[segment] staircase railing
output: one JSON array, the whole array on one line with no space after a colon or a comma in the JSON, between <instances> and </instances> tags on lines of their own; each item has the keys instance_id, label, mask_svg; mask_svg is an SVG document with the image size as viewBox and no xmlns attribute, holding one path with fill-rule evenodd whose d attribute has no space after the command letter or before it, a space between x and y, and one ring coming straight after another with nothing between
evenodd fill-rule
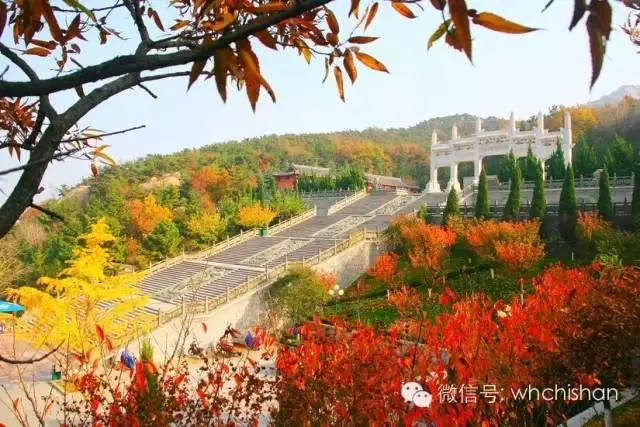
<instances>
[{"instance_id":1,"label":"staircase railing","mask_svg":"<svg viewBox=\"0 0 640 427\"><path fill-rule=\"evenodd\" d=\"M358 231L350 233L348 238L337 241L332 247L318 251L318 254L307 258L303 257L302 261L288 261L285 257L285 261L272 267L265 268L265 272L249 279L244 283L234 288L228 288L226 293L215 297L208 297L201 301L189 302L182 302L176 309L165 312L157 311L157 326L159 327L171 321L188 313L193 314L205 314L256 289L261 285L267 285L287 274L295 266L311 266L316 265L364 241L379 242L383 237L383 231L363 229Z\"/></svg>"},{"instance_id":2,"label":"staircase railing","mask_svg":"<svg viewBox=\"0 0 640 427\"><path fill-rule=\"evenodd\" d=\"M349 205L361 199L367 195L366 190L361 190L356 193L341 200L334 204L330 206L327 212L328 215L331 215Z\"/></svg>"},{"instance_id":3,"label":"staircase railing","mask_svg":"<svg viewBox=\"0 0 640 427\"><path fill-rule=\"evenodd\" d=\"M195 259L197 260L211 257L216 254L253 238L259 235L259 229L250 229L252 230L242 231L231 238L228 235L226 239L204 250L189 254L184 252L180 255L176 257L170 258L151 264L151 262L148 268L142 271L145 275L161 271L176 265L184 261ZM284 221L279 222L275 225L271 227L267 227L268 232L273 233L279 232L283 230L298 224L318 214L316 206L298 215Z\"/></svg>"}]
</instances>

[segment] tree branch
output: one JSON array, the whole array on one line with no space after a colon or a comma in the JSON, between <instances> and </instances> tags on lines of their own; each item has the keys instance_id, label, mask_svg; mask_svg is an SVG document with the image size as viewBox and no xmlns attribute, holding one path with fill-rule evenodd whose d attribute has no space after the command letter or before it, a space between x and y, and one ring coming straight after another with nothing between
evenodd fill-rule
<instances>
[{"instance_id":1,"label":"tree branch","mask_svg":"<svg viewBox=\"0 0 640 427\"><path fill-rule=\"evenodd\" d=\"M181 77L185 77L190 75L190 71L179 71L181 72L176 72L159 74L142 77L140 79L141 82L147 82L160 80L170 78ZM208 75L211 73L204 72L200 75Z\"/></svg>"},{"instance_id":2,"label":"tree branch","mask_svg":"<svg viewBox=\"0 0 640 427\"><path fill-rule=\"evenodd\" d=\"M27 76L31 81L38 81L39 78L33 69L20 57L7 46L0 42L0 53L12 62L22 70Z\"/></svg>"},{"instance_id":3,"label":"tree branch","mask_svg":"<svg viewBox=\"0 0 640 427\"><path fill-rule=\"evenodd\" d=\"M182 51L161 55L148 55L141 57L134 55L120 56L98 65L87 67L67 75L33 82L14 82L0 81L0 97L19 97L44 95L75 88L80 85L119 76L129 73L137 73L186 64L207 59L223 48L237 41L248 37L258 32L266 29L280 22L329 3L334 0L310 0L306 1L297 1L293 7L284 11L271 14L251 20L249 23L222 35L211 44L187 51Z\"/></svg>"},{"instance_id":4,"label":"tree branch","mask_svg":"<svg viewBox=\"0 0 640 427\"><path fill-rule=\"evenodd\" d=\"M106 100L113 96L138 84L139 80L139 74L128 74L95 89L75 103L48 125L35 147L30 153L29 162L25 165L24 170L10 195L0 208L0 238L6 235L27 207L33 203L33 198L37 193L51 157L55 155L61 141L71 127L89 112Z\"/></svg>"},{"instance_id":5,"label":"tree branch","mask_svg":"<svg viewBox=\"0 0 640 427\"><path fill-rule=\"evenodd\" d=\"M157 41L152 41L151 48L162 51L167 49L185 47L191 49L198 49L199 45L197 41L205 37L201 36L190 38L183 38L181 33L178 35L167 38Z\"/></svg>"},{"instance_id":6,"label":"tree branch","mask_svg":"<svg viewBox=\"0 0 640 427\"><path fill-rule=\"evenodd\" d=\"M93 135L81 137L77 137L66 139L61 140L60 143L68 143L84 141L110 136L122 134L136 130L146 128L146 124L133 127L117 131L102 133L97 135Z\"/></svg>"},{"instance_id":7,"label":"tree branch","mask_svg":"<svg viewBox=\"0 0 640 427\"><path fill-rule=\"evenodd\" d=\"M16 365L23 364L33 364L43 360L47 358L53 354L58 351L64 342L64 341L57 346L53 349L41 356L36 358L24 359L12 359L4 357L0 353L0 362Z\"/></svg>"},{"instance_id":8,"label":"tree branch","mask_svg":"<svg viewBox=\"0 0 640 427\"><path fill-rule=\"evenodd\" d=\"M93 147L82 146L84 147L75 148L54 154L48 157L29 162L25 164L0 171L0 176L20 171L21 170L25 170L31 167L35 164L47 162L60 159L63 157L69 157L85 149L89 149ZM58 142L58 145L68 143L85 141L115 135L121 134L135 130L141 129L147 127L145 125L138 126L118 131L87 136L63 139Z\"/></svg>"},{"instance_id":9,"label":"tree branch","mask_svg":"<svg viewBox=\"0 0 640 427\"><path fill-rule=\"evenodd\" d=\"M147 48L152 44L151 40L149 35L148 30L142 19L142 15L140 9L138 1L123 0L124 5L128 10L132 18L140 36L141 40L141 45Z\"/></svg>"},{"instance_id":10,"label":"tree branch","mask_svg":"<svg viewBox=\"0 0 640 427\"><path fill-rule=\"evenodd\" d=\"M28 163L18 166L0 171L0 176L5 175L27 169L31 168L35 165L43 163L47 163L53 160L56 160L65 157L69 156L87 147L82 147L80 148L76 148L62 152L54 154L46 158L43 158L32 161L30 160Z\"/></svg>"},{"instance_id":11,"label":"tree branch","mask_svg":"<svg viewBox=\"0 0 640 427\"><path fill-rule=\"evenodd\" d=\"M40 80L36 72L20 57L3 43L0 43L0 53L7 58L17 66L25 73L32 83L39 82ZM40 104L39 111L43 112L51 121L57 116L57 113L51 104L45 93L40 96Z\"/></svg>"},{"instance_id":12,"label":"tree branch","mask_svg":"<svg viewBox=\"0 0 640 427\"><path fill-rule=\"evenodd\" d=\"M41 206L32 203L29 207L39 211L51 217L64 223L66 222L64 218L60 215L56 213Z\"/></svg>"},{"instance_id":13,"label":"tree branch","mask_svg":"<svg viewBox=\"0 0 640 427\"><path fill-rule=\"evenodd\" d=\"M117 8L122 7L125 5L122 3L118 3L112 6L102 7L92 9L88 9L92 12L97 12L110 11ZM79 11L75 9L65 9L55 6L52 5L52 9L57 12L70 13L78 13Z\"/></svg>"},{"instance_id":14,"label":"tree branch","mask_svg":"<svg viewBox=\"0 0 640 427\"><path fill-rule=\"evenodd\" d=\"M154 93L149 89L149 88L142 84L139 84L138 87L139 87L149 94L153 99L157 99L159 97Z\"/></svg>"},{"instance_id":15,"label":"tree branch","mask_svg":"<svg viewBox=\"0 0 640 427\"><path fill-rule=\"evenodd\" d=\"M44 110L39 105L38 111L35 122L30 134L28 135L23 144L23 147L29 151L35 144L37 138L41 131L42 127L44 123L45 116Z\"/></svg>"}]
</instances>

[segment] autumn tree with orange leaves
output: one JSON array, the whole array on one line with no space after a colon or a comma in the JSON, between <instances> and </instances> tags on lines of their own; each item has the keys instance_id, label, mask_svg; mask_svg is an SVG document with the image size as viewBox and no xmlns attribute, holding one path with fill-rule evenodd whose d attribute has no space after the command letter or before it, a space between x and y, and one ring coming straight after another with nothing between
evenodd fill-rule
<instances>
[{"instance_id":1,"label":"autumn tree with orange leaves","mask_svg":"<svg viewBox=\"0 0 640 427\"><path fill-rule=\"evenodd\" d=\"M407 254L411 267L420 270L424 273L425 283L433 288L434 280L442 269L444 261L449 254L450 250L456 242L456 234L452 231L446 228L436 225L427 224L422 221L416 221L412 220L408 222L400 225L400 235L409 242L409 248Z\"/></svg>"},{"instance_id":2,"label":"autumn tree with orange leaves","mask_svg":"<svg viewBox=\"0 0 640 427\"><path fill-rule=\"evenodd\" d=\"M376 279L392 288L396 286L399 273L397 270L398 260L399 259L398 255L392 252L389 252L378 257L372 267L368 271L368 275Z\"/></svg>"},{"instance_id":3,"label":"autumn tree with orange leaves","mask_svg":"<svg viewBox=\"0 0 640 427\"><path fill-rule=\"evenodd\" d=\"M544 255L544 244L539 236L540 220L533 220L514 222L504 222L493 220L472 220L461 226L464 230L464 239L468 247L481 259L486 262L490 262L505 267L510 271L527 271L538 263Z\"/></svg>"},{"instance_id":4,"label":"autumn tree with orange leaves","mask_svg":"<svg viewBox=\"0 0 640 427\"><path fill-rule=\"evenodd\" d=\"M416 289L404 286L396 290L389 292L388 299L392 306L394 306L402 318L412 317L419 312L421 305L420 295Z\"/></svg>"},{"instance_id":5,"label":"autumn tree with orange leaves","mask_svg":"<svg viewBox=\"0 0 640 427\"><path fill-rule=\"evenodd\" d=\"M190 186L200 195L203 205L206 210L212 211L215 207L218 201L226 194L230 187L232 178L227 170L218 171L213 167L208 166L196 171L190 179Z\"/></svg>"},{"instance_id":6,"label":"autumn tree with orange leaves","mask_svg":"<svg viewBox=\"0 0 640 427\"><path fill-rule=\"evenodd\" d=\"M142 200L135 199L128 204L130 213L131 222L135 232L138 236L143 237L151 233L158 224L163 221L170 221L173 217L172 212L167 208L159 204L153 195L148 195Z\"/></svg>"},{"instance_id":7,"label":"autumn tree with orange leaves","mask_svg":"<svg viewBox=\"0 0 640 427\"><path fill-rule=\"evenodd\" d=\"M613 238L612 228L610 224L599 216L597 212L578 212L577 225L576 229L578 240L578 253L585 258L593 258L603 246L607 245L611 247L611 243L610 238Z\"/></svg>"},{"instance_id":8,"label":"autumn tree with orange leaves","mask_svg":"<svg viewBox=\"0 0 640 427\"><path fill-rule=\"evenodd\" d=\"M330 74L337 84L339 97L345 101L345 79L354 84L358 75L357 64L380 72L390 72L384 64L366 52L366 45L378 39L365 32L380 11L392 11L413 20L420 7L442 17L442 22L428 40L429 46L440 39L472 60L472 25L511 35L535 31L487 11L477 11L470 0L403 0L366 2L351 0L347 16L340 21L329 5L333 0L283 1L278 0L170 1L164 6L145 0L98 1L36 0L24 2L0 0L0 33L14 35L6 42L0 43L0 54L10 63L9 67L24 74L25 80L0 78L0 149L27 161L0 173L20 173L21 177L0 208L0 237L7 233L33 201L51 161L75 157L89 158L93 175L98 175L97 161L114 164L98 140L111 134L127 132L141 127L104 132L77 128L76 123L109 99L132 89L143 91L155 98L151 84L160 80L186 78L189 89L201 77L205 80L212 77L222 100L226 102L229 82L245 92L254 111L262 90L275 102L275 91L262 73L255 47L261 45L274 51L296 50L307 63L318 57L324 60L325 80ZM592 59L592 86L600 74L612 23L612 0L591 0L588 5L576 1L570 28L585 20ZM114 39L138 37L139 43L134 52L115 52L113 57L94 65L83 65L83 52L111 43ZM624 28L634 44L638 42L638 21L630 20ZM57 104L53 95L74 93L77 98L69 107ZM54 58L57 66L48 74L36 72L34 66ZM625 7L639 10L638 0L623 0Z\"/></svg>"}]
</instances>

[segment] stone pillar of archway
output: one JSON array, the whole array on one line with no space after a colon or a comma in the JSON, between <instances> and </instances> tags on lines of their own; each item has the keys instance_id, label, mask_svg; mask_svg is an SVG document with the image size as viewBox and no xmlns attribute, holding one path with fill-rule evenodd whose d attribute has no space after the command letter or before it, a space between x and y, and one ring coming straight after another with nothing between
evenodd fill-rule
<instances>
[{"instance_id":1,"label":"stone pillar of archway","mask_svg":"<svg viewBox=\"0 0 640 427\"><path fill-rule=\"evenodd\" d=\"M430 173L430 179L426 189L426 193L440 193L441 189L437 179L438 175L438 166L434 166L433 161L433 157L431 158ZM436 131L435 132L435 128L432 133L431 142L431 149L433 152L433 147L438 144L438 139Z\"/></svg>"},{"instance_id":2,"label":"stone pillar of archway","mask_svg":"<svg viewBox=\"0 0 640 427\"><path fill-rule=\"evenodd\" d=\"M543 183L547 184L546 183L547 179L547 170L549 166L548 163L551 157L543 157L541 158L542 166L542 171Z\"/></svg>"},{"instance_id":3,"label":"stone pillar of archway","mask_svg":"<svg viewBox=\"0 0 640 427\"><path fill-rule=\"evenodd\" d=\"M477 156L474 162L474 185L479 185L479 180L482 169L482 163L483 159L481 156Z\"/></svg>"},{"instance_id":4,"label":"stone pillar of archway","mask_svg":"<svg viewBox=\"0 0 640 427\"><path fill-rule=\"evenodd\" d=\"M430 179L426 189L428 193L439 193L442 191L439 184L437 179L438 177L438 167L433 165L431 165L430 170Z\"/></svg>"},{"instance_id":5,"label":"stone pillar of archway","mask_svg":"<svg viewBox=\"0 0 640 427\"><path fill-rule=\"evenodd\" d=\"M447 186L447 192L449 192L452 188L456 190L458 192L462 191L461 190L458 178L458 162L452 162L450 165L450 178L449 182Z\"/></svg>"},{"instance_id":6,"label":"stone pillar of archway","mask_svg":"<svg viewBox=\"0 0 640 427\"><path fill-rule=\"evenodd\" d=\"M572 163L572 150L573 146L572 137L572 131L571 116L569 112L570 111L566 111L564 117L564 126L562 130L562 134L563 136L562 141L563 149L565 160L565 167Z\"/></svg>"},{"instance_id":7,"label":"stone pillar of archway","mask_svg":"<svg viewBox=\"0 0 640 427\"><path fill-rule=\"evenodd\" d=\"M482 132L482 126L481 119L477 118L476 123L476 134L474 135L475 139L475 144L474 160L473 164L474 168L474 178L473 183L475 186L479 185L479 179L481 171L482 165L482 158L480 150L480 144L477 138Z\"/></svg>"}]
</instances>

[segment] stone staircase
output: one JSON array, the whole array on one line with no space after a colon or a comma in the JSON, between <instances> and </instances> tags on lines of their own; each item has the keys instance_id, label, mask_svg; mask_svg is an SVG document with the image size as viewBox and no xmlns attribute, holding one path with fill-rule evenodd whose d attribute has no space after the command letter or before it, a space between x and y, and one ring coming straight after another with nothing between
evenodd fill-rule
<instances>
[{"instance_id":1,"label":"stone staircase","mask_svg":"<svg viewBox=\"0 0 640 427\"><path fill-rule=\"evenodd\" d=\"M214 251L204 251L202 256L196 257L190 255L169 264L163 269L151 272L140 284L141 291L153 299L142 311L146 315L156 314L158 326L183 314L186 306L198 307L195 312L207 312L221 304L234 298L283 272L294 263L318 262L336 254L355 243L350 237L359 233L358 239L365 239L369 231L376 232L383 231L397 213L411 213L417 210L424 199L425 195L400 195L390 192L380 192L365 196L353 194L346 204L344 197L317 198L313 200L315 208L314 215L307 215L304 220L292 221L288 226L275 229L271 235L261 236L254 232L248 232L238 242ZM333 206L340 206L334 213L327 216L327 211Z\"/></svg>"},{"instance_id":2,"label":"stone staircase","mask_svg":"<svg viewBox=\"0 0 640 427\"><path fill-rule=\"evenodd\" d=\"M317 215L322 216L326 216L330 207L340 201L344 199L344 197L328 197L326 198L317 198L303 199L311 206L316 206L317 210Z\"/></svg>"},{"instance_id":3,"label":"stone staircase","mask_svg":"<svg viewBox=\"0 0 640 427\"><path fill-rule=\"evenodd\" d=\"M243 260L249 257L287 240L286 237L267 236L265 237L254 237L254 238L215 255L204 260L218 263L235 264L241 264Z\"/></svg>"},{"instance_id":4,"label":"stone staircase","mask_svg":"<svg viewBox=\"0 0 640 427\"><path fill-rule=\"evenodd\" d=\"M222 278L207 283L194 289L184 295L184 301L187 302L201 303L208 299L224 295L229 291L247 283L251 279L259 275L261 273L249 270L235 269L237 270L233 270Z\"/></svg>"},{"instance_id":5,"label":"stone staircase","mask_svg":"<svg viewBox=\"0 0 640 427\"><path fill-rule=\"evenodd\" d=\"M141 291L145 294L152 296L159 294L172 284L179 283L203 271L207 268L207 265L188 261L185 261L181 263L150 275L141 281L140 285Z\"/></svg>"},{"instance_id":6,"label":"stone staircase","mask_svg":"<svg viewBox=\"0 0 640 427\"><path fill-rule=\"evenodd\" d=\"M367 196L344 208L339 211L339 214L344 215L366 215L398 197L404 197L402 196L398 196L393 192L380 192Z\"/></svg>"},{"instance_id":7,"label":"stone staircase","mask_svg":"<svg viewBox=\"0 0 640 427\"><path fill-rule=\"evenodd\" d=\"M283 236L296 238L297 237L308 237L319 231L324 229L341 220L342 220L348 216L341 213L330 216L317 216L300 224L278 233L274 236Z\"/></svg>"}]
</instances>

